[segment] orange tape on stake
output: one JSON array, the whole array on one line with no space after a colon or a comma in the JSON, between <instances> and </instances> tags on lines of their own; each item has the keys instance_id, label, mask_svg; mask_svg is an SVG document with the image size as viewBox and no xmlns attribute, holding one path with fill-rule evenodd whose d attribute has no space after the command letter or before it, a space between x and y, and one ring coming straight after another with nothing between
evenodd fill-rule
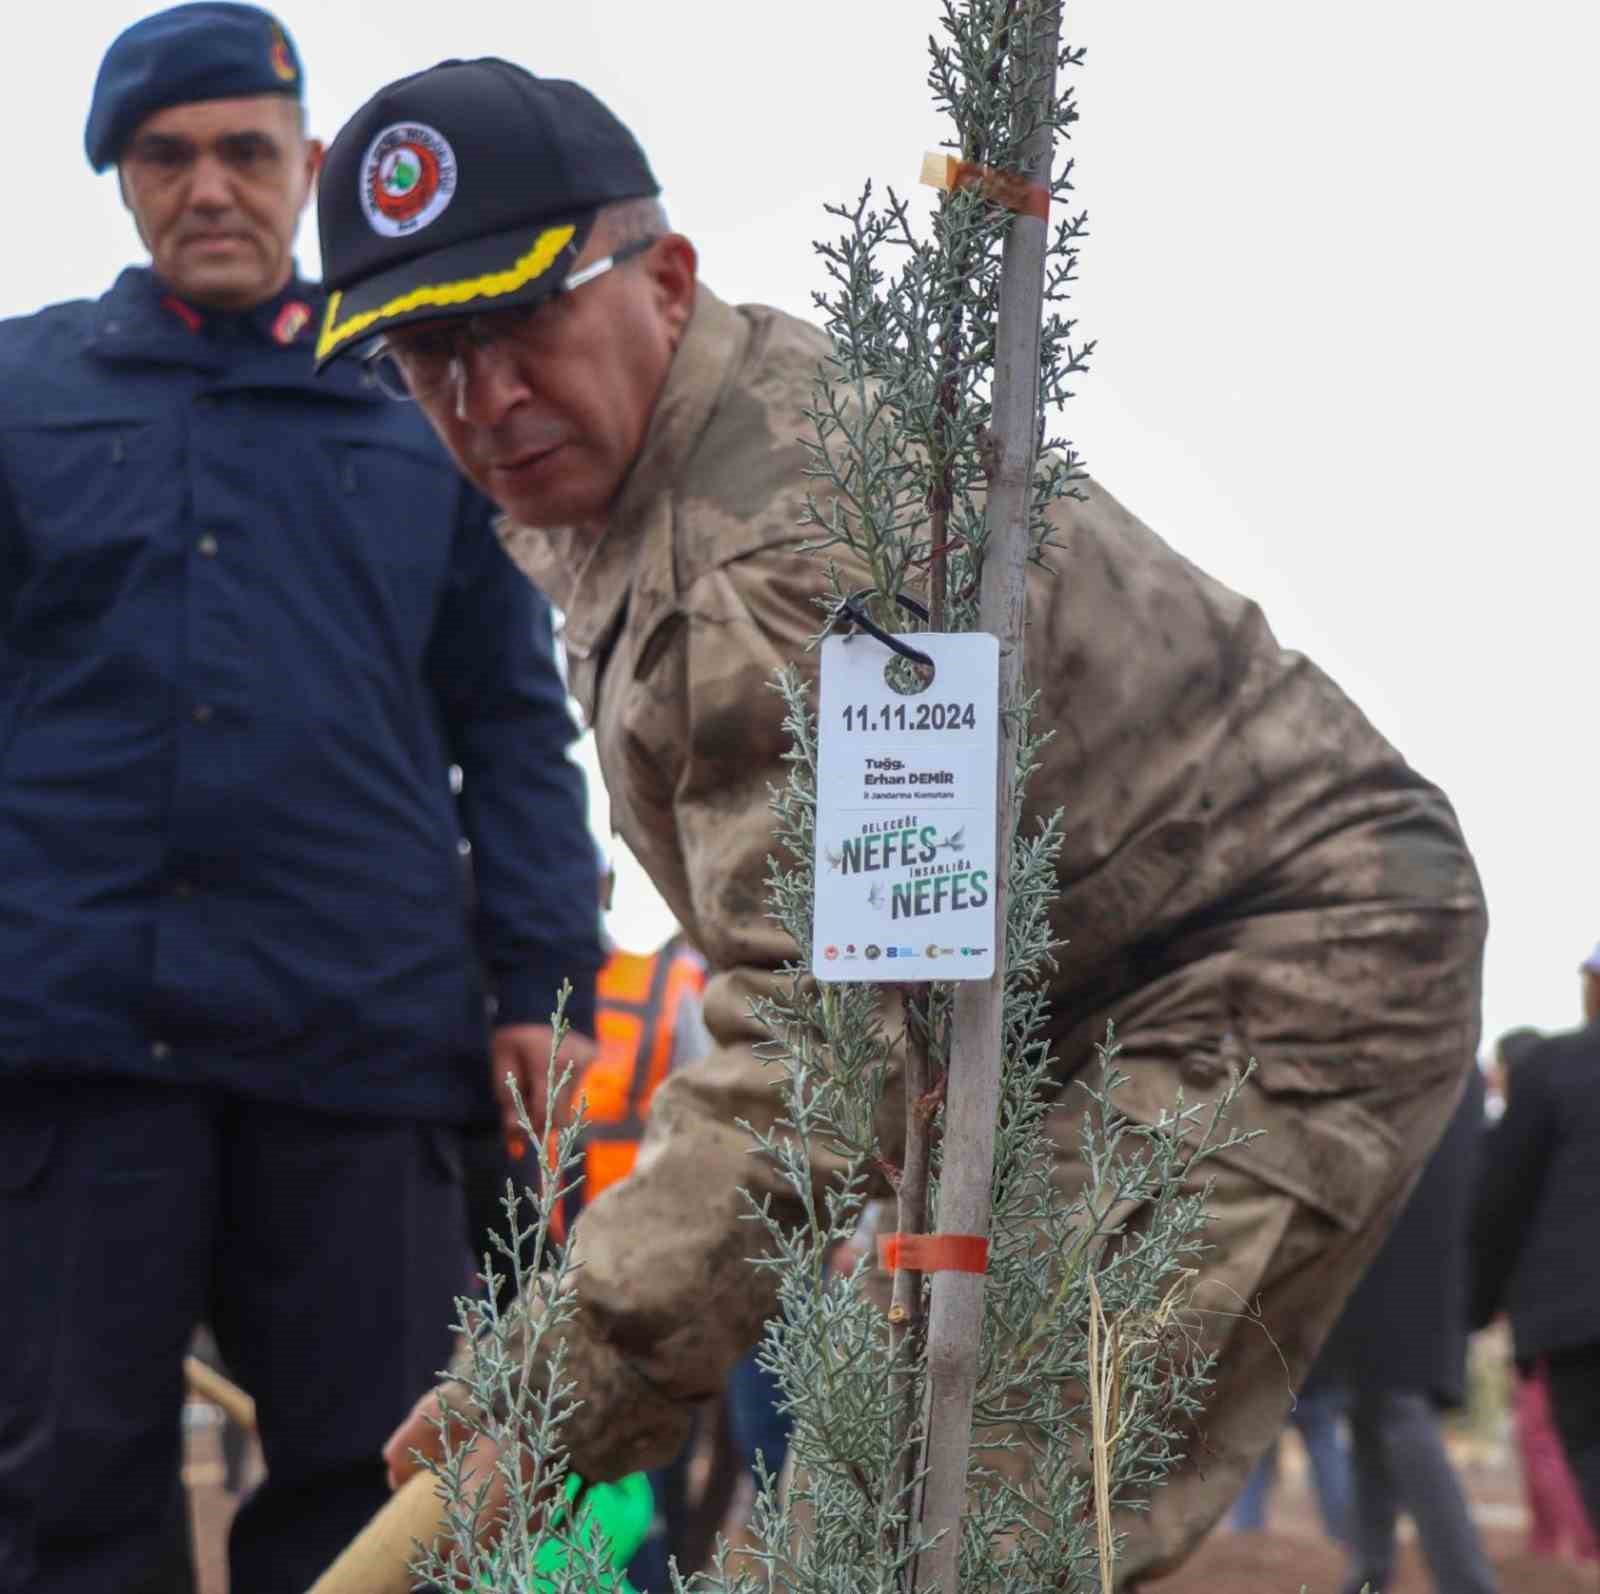
<instances>
[{"instance_id":1,"label":"orange tape on stake","mask_svg":"<svg viewBox=\"0 0 1600 1594\"><path fill-rule=\"evenodd\" d=\"M963 160L948 153L925 154L921 174L922 183L950 192L960 188L975 188L988 200L1016 213L1048 220L1050 194L1047 186L1030 178Z\"/></svg>"},{"instance_id":2,"label":"orange tape on stake","mask_svg":"<svg viewBox=\"0 0 1600 1594\"><path fill-rule=\"evenodd\" d=\"M878 1236L878 1256L880 1266L889 1271L904 1270L923 1272L955 1271L980 1274L986 1271L989 1242L985 1236L946 1234L896 1234Z\"/></svg>"}]
</instances>

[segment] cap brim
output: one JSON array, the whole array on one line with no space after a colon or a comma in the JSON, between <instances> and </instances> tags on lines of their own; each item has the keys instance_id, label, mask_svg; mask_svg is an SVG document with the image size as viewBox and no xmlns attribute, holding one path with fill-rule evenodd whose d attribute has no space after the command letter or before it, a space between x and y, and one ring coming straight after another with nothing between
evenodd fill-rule
<instances>
[{"instance_id":1,"label":"cap brim","mask_svg":"<svg viewBox=\"0 0 1600 1594\"><path fill-rule=\"evenodd\" d=\"M348 287L330 292L316 351L316 368L356 351L375 338L414 322L486 312L544 298L567 276L587 240L594 218L592 211L580 217L469 240L415 258Z\"/></svg>"}]
</instances>

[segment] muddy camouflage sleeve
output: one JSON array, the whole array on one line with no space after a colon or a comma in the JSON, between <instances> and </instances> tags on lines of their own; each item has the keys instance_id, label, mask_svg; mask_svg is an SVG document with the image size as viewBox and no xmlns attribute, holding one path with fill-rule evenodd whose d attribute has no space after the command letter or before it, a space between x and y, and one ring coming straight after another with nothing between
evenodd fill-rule
<instances>
[{"instance_id":1,"label":"muddy camouflage sleeve","mask_svg":"<svg viewBox=\"0 0 1600 1594\"><path fill-rule=\"evenodd\" d=\"M719 1390L732 1363L755 1341L776 1300L772 1274L751 1264L764 1247L765 1230L750 1218L752 1199L797 1218L795 1196L740 1124L768 1128L781 1113L782 1066L755 1053L765 1035L750 1013L752 1001L784 990L780 966L794 954L793 942L767 914L767 859L776 851L769 797L787 775L782 700L769 684L782 663L815 659L803 650L819 613L809 601L820 579L820 561L780 549L737 561L703 576L687 595L686 619L640 683L639 756L670 782L670 813L692 897L694 935L713 970L703 1008L714 1048L691 1068L671 1075L656 1095L635 1174L601 1194L574 1227L578 1312L565 1336L579 1407L567 1433L575 1468L586 1477L603 1480L668 1458L681 1443L692 1404ZM825 1184L836 1166L825 1150L813 1147L813 1174ZM898 1138L891 1113L881 1132Z\"/></svg>"}]
</instances>

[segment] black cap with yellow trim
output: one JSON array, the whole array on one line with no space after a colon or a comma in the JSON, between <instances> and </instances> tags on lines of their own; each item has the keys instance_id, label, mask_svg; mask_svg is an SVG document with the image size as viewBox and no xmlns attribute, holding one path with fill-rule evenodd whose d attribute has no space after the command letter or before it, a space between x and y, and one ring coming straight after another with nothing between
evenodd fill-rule
<instances>
[{"instance_id":1,"label":"black cap with yellow trim","mask_svg":"<svg viewBox=\"0 0 1600 1594\"><path fill-rule=\"evenodd\" d=\"M316 353L318 366L409 322L530 303L552 292L571 269L600 207L619 200L657 195L659 187L634 137L598 99L575 83L539 78L504 60L447 61L381 89L343 127L329 149L319 185L319 224L328 306Z\"/></svg>"}]
</instances>

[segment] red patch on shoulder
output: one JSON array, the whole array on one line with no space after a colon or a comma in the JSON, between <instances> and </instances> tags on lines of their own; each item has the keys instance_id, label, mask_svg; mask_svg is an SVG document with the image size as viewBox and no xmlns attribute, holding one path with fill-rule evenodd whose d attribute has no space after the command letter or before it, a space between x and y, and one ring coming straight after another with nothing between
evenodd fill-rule
<instances>
[{"instance_id":1,"label":"red patch on shoulder","mask_svg":"<svg viewBox=\"0 0 1600 1594\"><path fill-rule=\"evenodd\" d=\"M291 345L311 322L311 308L302 301L290 301L284 305L275 319L272 328L272 337L280 345Z\"/></svg>"}]
</instances>

